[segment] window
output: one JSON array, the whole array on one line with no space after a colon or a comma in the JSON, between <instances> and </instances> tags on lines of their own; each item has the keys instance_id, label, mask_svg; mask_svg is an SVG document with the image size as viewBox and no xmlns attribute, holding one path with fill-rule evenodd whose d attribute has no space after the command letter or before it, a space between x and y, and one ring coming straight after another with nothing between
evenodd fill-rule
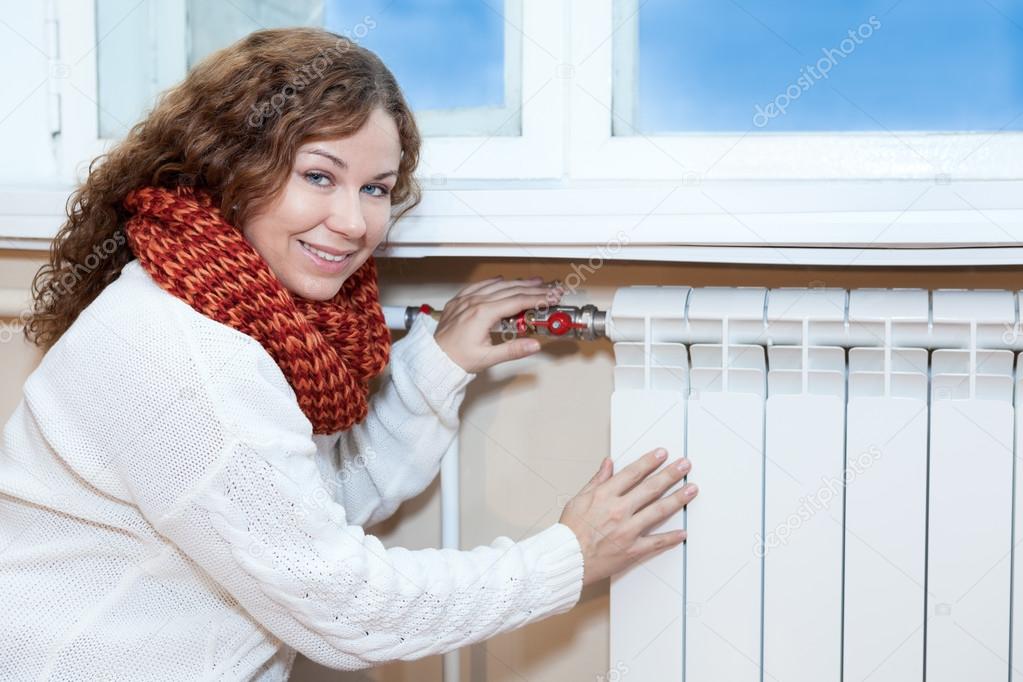
<instances>
[{"instance_id":1,"label":"window","mask_svg":"<svg viewBox=\"0 0 1023 682\"><path fill-rule=\"evenodd\" d=\"M1023 130L1023 4L1001 1L966 3L954 0L872 0L854 3L778 3L767 0L703 1L646 0L638 10L638 22L631 23L638 36L619 42L615 60L638 62L626 86L629 95L616 100L615 134L660 134L677 132L984 131Z\"/></svg>"},{"instance_id":2,"label":"window","mask_svg":"<svg viewBox=\"0 0 1023 682\"><path fill-rule=\"evenodd\" d=\"M517 103L521 92L521 34L506 29L505 15L510 23L521 20L521 2L512 0L503 3L413 0L304 0L286 3L246 0L213 3L200 0L168 0L158 3L138 3L132 0L96 0L97 60L99 138L117 139L149 108L157 93L181 80L188 69L209 54L260 28L287 26L320 26L352 39L377 53L395 74L416 114L424 136L519 135L522 129Z\"/></svg>"},{"instance_id":3,"label":"window","mask_svg":"<svg viewBox=\"0 0 1023 682\"><path fill-rule=\"evenodd\" d=\"M394 73L425 134L435 136L482 135L520 135L521 129L518 102L521 95L521 34L507 28L505 18L512 24L521 23L521 4L476 0L469 2L462 0L327 0L324 25L329 29L354 37L361 44L377 53Z\"/></svg>"},{"instance_id":4,"label":"window","mask_svg":"<svg viewBox=\"0 0 1023 682\"><path fill-rule=\"evenodd\" d=\"M305 25L323 26L376 50L395 73L416 114L425 139L421 170L425 184L446 185L449 180L465 178L556 177L561 171L561 94L551 82L559 61L564 28L562 15L530 0L443 0L300 0L288 3L248 0L215 3L198 0L164 0L155 4L130 0L97 0L58 5L59 51L74 67L61 76L60 129L57 139L61 176L81 178L90 159L100 155L150 108L156 94L182 79L189 66L205 55L261 27ZM523 48L527 42L533 46L528 56Z\"/></svg>"},{"instance_id":5,"label":"window","mask_svg":"<svg viewBox=\"0 0 1023 682\"><path fill-rule=\"evenodd\" d=\"M259 26L322 25L354 38L379 53L401 82L425 133L419 175L426 200L389 235L390 255L594 256L711 261L844 264L851 249L859 264L1023 263L1023 5L1013 0L866 0L856 3L770 3L766 0L453 0L233 0L219 4L197 0L95 0L47 4L43 33L57 37L55 49L33 50L15 41L32 78L22 78L36 125L31 140L13 139L19 155L54 159L65 183L142 115L155 93L178 81L196 60ZM47 202L31 234L36 239L63 207L64 187ZM39 204L31 197L10 202L36 214ZM26 22L6 22L28 36Z\"/></svg>"},{"instance_id":6,"label":"window","mask_svg":"<svg viewBox=\"0 0 1023 682\"><path fill-rule=\"evenodd\" d=\"M925 180L931 182L1019 179L1023 137L1023 96L1019 71L1023 34L1019 7L1004 0L963 3L898 0L859 2L851 12L848 3L790 3L779 5L753 0L670 3L665 0L617 0L580 30L580 39L593 45L588 71L581 73L572 102L584 118L611 110L614 122L605 129L589 127L576 136L574 147L601 151L577 157L572 171L590 178L643 175L646 179L737 180ZM845 48L848 57L834 56L833 76L803 88L798 80L814 55ZM1001 88L978 87L970 68L980 68L986 80L1003 84ZM663 84L663 100L683 103L658 110L651 103ZM963 93L962 101L936 104L942 93ZM866 37L853 47L842 42L850 30ZM606 27L613 27L613 48L599 41ZM600 71L614 72L611 86L600 80ZM736 74L715 83L714 73ZM942 60L966 66L950 71ZM671 42L665 36L674 30L679 39Z\"/></svg>"}]
</instances>

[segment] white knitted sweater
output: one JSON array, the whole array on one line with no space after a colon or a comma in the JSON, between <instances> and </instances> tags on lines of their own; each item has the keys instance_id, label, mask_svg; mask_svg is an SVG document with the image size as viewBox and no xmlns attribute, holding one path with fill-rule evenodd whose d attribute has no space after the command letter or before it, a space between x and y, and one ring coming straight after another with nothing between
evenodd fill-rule
<instances>
[{"instance_id":1,"label":"white knitted sweater","mask_svg":"<svg viewBox=\"0 0 1023 682\"><path fill-rule=\"evenodd\" d=\"M584 561L573 530L559 523L516 543L506 536L471 550L387 548L362 529L391 515L402 501L421 493L438 473L441 457L457 432L457 411L470 379L433 341L434 321L421 314L405 338L394 344L389 374L371 400L368 419L345 432L315 436L282 372L258 341L199 313L155 284L136 260L80 316L27 379L22 399L4 429L0 463L0 601L3 605L0 680L287 680L296 651L334 669L355 669L446 652L573 608L581 592Z\"/></svg>"}]
</instances>

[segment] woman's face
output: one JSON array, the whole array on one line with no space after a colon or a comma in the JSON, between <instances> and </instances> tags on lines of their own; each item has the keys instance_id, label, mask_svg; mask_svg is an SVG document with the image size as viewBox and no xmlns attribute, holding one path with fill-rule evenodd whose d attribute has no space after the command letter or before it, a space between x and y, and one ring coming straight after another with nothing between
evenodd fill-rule
<instances>
[{"instance_id":1,"label":"woman's face","mask_svg":"<svg viewBox=\"0 0 1023 682\"><path fill-rule=\"evenodd\" d=\"M396 181L401 149L396 123L383 109L374 110L364 126L350 137L311 142L299 148L287 182L276 200L242 226L242 233L289 291L308 300L326 301L336 295L344 281L366 261L384 237L391 212L390 194Z\"/></svg>"}]
</instances>

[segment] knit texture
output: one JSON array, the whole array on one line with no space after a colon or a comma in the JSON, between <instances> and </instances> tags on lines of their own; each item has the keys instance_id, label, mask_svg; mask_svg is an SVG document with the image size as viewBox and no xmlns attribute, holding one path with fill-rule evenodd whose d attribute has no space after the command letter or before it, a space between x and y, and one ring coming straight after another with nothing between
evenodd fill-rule
<instances>
[{"instance_id":1,"label":"knit texture","mask_svg":"<svg viewBox=\"0 0 1023 682\"><path fill-rule=\"evenodd\" d=\"M581 596L584 558L573 530L558 522L527 537L527 528L465 551L388 547L366 530L429 486L458 430L458 410L471 378L435 342L436 321L420 314L407 334L393 345L390 363L371 399L367 419L345 431L315 436L280 368L255 339L205 316L155 283L138 261L131 261L70 326L24 383L24 397L4 427L0 455L0 595L4 615L0 651L0 680L121 681L205 680L279 682L287 678L296 651L332 669L358 669L450 651L571 608Z\"/></svg>"},{"instance_id":2,"label":"knit texture","mask_svg":"<svg viewBox=\"0 0 1023 682\"><path fill-rule=\"evenodd\" d=\"M203 314L256 339L275 360L297 395L299 406L312 423L315 434L325 434L348 428L367 417L368 381L380 373L387 364L391 341L379 303L376 267L372 256L348 278L330 301L312 301L293 294L285 288L264 259L235 227L223 218L210 192L199 188L142 187L128 194L123 205L132 214L125 226L130 247L142 265L160 286Z\"/></svg>"}]
</instances>

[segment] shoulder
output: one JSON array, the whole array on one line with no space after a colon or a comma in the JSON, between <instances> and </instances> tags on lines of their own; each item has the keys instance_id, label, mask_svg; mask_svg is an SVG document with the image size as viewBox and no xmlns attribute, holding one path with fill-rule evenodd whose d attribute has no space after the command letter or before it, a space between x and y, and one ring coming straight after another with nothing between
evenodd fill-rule
<instances>
[{"instance_id":1,"label":"shoulder","mask_svg":"<svg viewBox=\"0 0 1023 682\"><path fill-rule=\"evenodd\" d=\"M94 416L97 423L106 423L114 417L144 424L153 414L197 420L210 427L237 433L264 419L279 426L286 422L289 430L302 429L304 419L292 389L274 360L256 340L199 312L157 284L136 260L125 265L119 278L108 285L84 310L47 354L25 384L25 393L32 403ZM107 419L97 413L105 409Z\"/></svg>"},{"instance_id":2,"label":"shoulder","mask_svg":"<svg viewBox=\"0 0 1023 682\"><path fill-rule=\"evenodd\" d=\"M124 266L118 279L107 286L101 293L83 312L80 326L78 319L69 331L78 326L94 332L90 327L107 325L126 330L135 340L148 339L159 342L173 338L178 341L195 339L202 341L198 350L210 350L222 345L233 346L235 350L262 348L255 340L233 328L204 315L173 294L163 289L135 259Z\"/></svg>"},{"instance_id":3,"label":"shoulder","mask_svg":"<svg viewBox=\"0 0 1023 682\"><path fill-rule=\"evenodd\" d=\"M144 361L150 369L162 375L174 375L193 365L197 371L210 370L237 356L267 355L261 345L252 338L197 311L186 302L159 286L136 259L124 266L118 279L109 284L82 312L44 359L53 354L56 359L69 354L90 353L99 360L111 363Z\"/></svg>"}]
</instances>

